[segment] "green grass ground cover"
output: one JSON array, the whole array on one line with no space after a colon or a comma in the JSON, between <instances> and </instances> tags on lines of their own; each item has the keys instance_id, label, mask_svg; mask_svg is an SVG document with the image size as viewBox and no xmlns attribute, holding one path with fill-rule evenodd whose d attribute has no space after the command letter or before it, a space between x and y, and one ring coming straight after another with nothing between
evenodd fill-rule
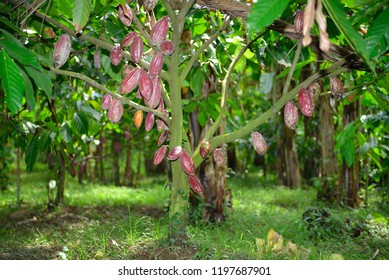
<instances>
[{"instance_id":1,"label":"green grass ground cover","mask_svg":"<svg viewBox=\"0 0 389 280\"><path fill-rule=\"evenodd\" d=\"M233 192L233 207L226 210L228 217L226 221L219 224L204 223L194 215L189 226L190 237L187 244L176 245L166 240L168 229L166 215L170 191L164 188L166 181L164 177L149 177L143 180L139 188L135 189L125 187L105 186L97 184L80 184L75 180L68 178L65 200L65 205L51 212L46 210L47 200L47 179L43 170L22 177L22 207L15 207L15 189L11 186L7 191L0 193L0 259L336 259L340 258L349 259L389 259L389 235L388 216L372 209L329 209L316 202L314 189L310 188L289 189L268 183L251 174L245 178L234 177L228 179L228 184Z\"/></svg>"}]
</instances>

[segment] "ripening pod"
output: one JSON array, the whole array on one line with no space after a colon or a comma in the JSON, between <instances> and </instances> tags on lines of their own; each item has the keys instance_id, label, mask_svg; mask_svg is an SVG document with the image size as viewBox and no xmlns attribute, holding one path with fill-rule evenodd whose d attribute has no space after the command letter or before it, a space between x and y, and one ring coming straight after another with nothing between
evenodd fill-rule
<instances>
[{"instance_id":1,"label":"ripening pod","mask_svg":"<svg viewBox=\"0 0 389 280\"><path fill-rule=\"evenodd\" d=\"M143 55L144 50L144 46L142 38L138 36L136 36L133 40L133 41L130 48L130 53L132 58L134 62L139 63Z\"/></svg>"},{"instance_id":2,"label":"ripening pod","mask_svg":"<svg viewBox=\"0 0 389 280\"><path fill-rule=\"evenodd\" d=\"M143 6L145 10L145 11L149 11L149 12L153 10L155 7L157 3L157 0L144 0L143 2Z\"/></svg>"},{"instance_id":3,"label":"ripening pod","mask_svg":"<svg viewBox=\"0 0 389 280\"><path fill-rule=\"evenodd\" d=\"M177 146L170 150L170 151L167 156L167 158L169 161L173 161L177 159L181 156L183 150L181 146Z\"/></svg>"},{"instance_id":4,"label":"ripening pod","mask_svg":"<svg viewBox=\"0 0 389 280\"><path fill-rule=\"evenodd\" d=\"M267 150L267 145L265 140L261 134L259 132L253 131L251 134L251 135L253 146L256 152L260 155L265 155L265 154Z\"/></svg>"},{"instance_id":5,"label":"ripening pod","mask_svg":"<svg viewBox=\"0 0 389 280\"><path fill-rule=\"evenodd\" d=\"M303 31L304 17L304 11L302 10L298 10L296 14L294 20L294 28L296 32L297 33L301 33Z\"/></svg>"},{"instance_id":6,"label":"ripening pod","mask_svg":"<svg viewBox=\"0 0 389 280\"><path fill-rule=\"evenodd\" d=\"M134 124L138 130L141 125L143 121L143 111L139 110L137 110L134 116Z\"/></svg>"},{"instance_id":7,"label":"ripening pod","mask_svg":"<svg viewBox=\"0 0 389 280\"><path fill-rule=\"evenodd\" d=\"M313 96L311 92L304 88L302 88L299 92L298 98L299 108L303 115L310 117L313 115L314 109Z\"/></svg>"},{"instance_id":8,"label":"ripening pod","mask_svg":"<svg viewBox=\"0 0 389 280\"><path fill-rule=\"evenodd\" d=\"M129 72L121 84L120 90L121 94L127 94L135 89L135 88L139 83L141 71L141 69L136 67Z\"/></svg>"},{"instance_id":9,"label":"ripening pod","mask_svg":"<svg viewBox=\"0 0 389 280\"><path fill-rule=\"evenodd\" d=\"M165 130L160 134L157 144L158 147L164 143L167 139L169 134L169 131L167 130Z\"/></svg>"},{"instance_id":10,"label":"ripening pod","mask_svg":"<svg viewBox=\"0 0 389 280\"><path fill-rule=\"evenodd\" d=\"M154 156L153 162L155 166L156 165L157 165L161 163L165 156L166 155L167 147L166 145L162 146L156 151L156 152Z\"/></svg>"},{"instance_id":11,"label":"ripening pod","mask_svg":"<svg viewBox=\"0 0 389 280\"><path fill-rule=\"evenodd\" d=\"M213 158L217 166L221 167L225 166L226 162L226 160L225 149L221 148L216 148L213 152Z\"/></svg>"},{"instance_id":12,"label":"ripening pod","mask_svg":"<svg viewBox=\"0 0 389 280\"><path fill-rule=\"evenodd\" d=\"M202 158L205 158L208 154L210 152L210 148L211 148L210 144L207 140L203 140L200 144L200 154Z\"/></svg>"},{"instance_id":13,"label":"ripening pod","mask_svg":"<svg viewBox=\"0 0 389 280\"><path fill-rule=\"evenodd\" d=\"M188 177L188 181L191 188L195 193L199 193L203 191L203 187L201 183L201 182L198 177L193 175L189 175Z\"/></svg>"},{"instance_id":14,"label":"ripening pod","mask_svg":"<svg viewBox=\"0 0 389 280\"><path fill-rule=\"evenodd\" d=\"M113 100L112 98L111 106L109 107L108 114L108 118L112 123L116 123L119 122L122 117L124 109L120 100L114 98Z\"/></svg>"},{"instance_id":15,"label":"ripening pod","mask_svg":"<svg viewBox=\"0 0 389 280\"><path fill-rule=\"evenodd\" d=\"M122 50L120 46L119 45L115 45L115 46L111 51L110 55L111 63L116 66L121 62L122 58Z\"/></svg>"},{"instance_id":16,"label":"ripening pod","mask_svg":"<svg viewBox=\"0 0 389 280\"><path fill-rule=\"evenodd\" d=\"M312 84L307 88L309 92L310 91L313 95L319 94L321 92L321 88L319 84L319 83L316 82Z\"/></svg>"},{"instance_id":17,"label":"ripening pod","mask_svg":"<svg viewBox=\"0 0 389 280\"><path fill-rule=\"evenodd\" d=\"M156 120L157 128L158 131L163 130L167 130L168 128L167 124L162 120L160 119L158 119Z\"/></svg>"},{"instance_id":18,"label":"ripening pod","mask_svg":"<svg viewBox=\"0 0 389 280\"><path fill-rule=\"evenodd\" d=\"M123 39L121 45L122 48L127 47L131 45L135 37L138 37L138 33L136 32L131 32L127 34Z\"/></svg>"},{"instance_id":19,"label":"ripening pod","mask_svg":"<svg viewBox=\"0 0 389 280\"><path fill-rule=\"evenodd\" d=\"M142 70L141 71L139 84L139 88L140 92L145 99L148 100L149 100L151 95L153 91L153 82L152 80L146 71Z\"/></svg>"},{"instance_id":20,"label":"ripening pod","mask_svg":"<svg viewBox=\"0 0 389 280\"><path fill-rule=\"evenodd\" d=\"M151 78L155 78L156 76L160 74L163 66L163 54L161 53L157 53L152 60L150 64L149 71L149 75L150 73Z\"/></svg>"},{"instance_id":21,"label":"ripening pod","mask_svg":"<svg viewBox=\"0 0 389 280\"><path fill-rule=\"evenodd\" d=\"M64 34L59 37L59 38L56 43L54 49L53 57L54 63L56 68L61 68L67 61L70 54L71 48L71 38L68 34Z\"/></svg>"},{"instance_id":22,"label":"ripening pod","mask_svg":"<svg viewBox=\"0 0 389 280\"><path fill-rule=\"evenodd\" d=\"M124 25L129 26L131 25L132 21L132 13L130 7L126 4L120 4L118 8L119 14L119 18Z\"/></svg>"},{"instance_id":23,"label":"ripening pod","mask_svg":"<svg viewBox=\"0 0 389 280\"><path fill-rule=\"evenodd\" d=\"M180 158L181 162L182 170L183 168L184 172L188 174L189 175L195 175L195 167L192 159L188 153L184 150L183 150Z\"/></svg>"},{"instance_id":24,"label":"ripening pod","mask_svg":"<svg viewBox=\"0 0 389 280\"><path fill-rule=\"evenodd\" d=\"M102 98L102 110L106 110L110 108L112 101L112 96L109 94L105 94Z\"/></svg>"},{"instance_id":25,"label":"ripening pod","mask_svg":"<svg viewBox=\"0 0 389 280\"><path fill-rule=\"evenodd\" d=\"M94 54L94 66L95 68L100 69L101 65L101 59L100 54L98 50L98 48L96 48Z\"/></svg>"},{"instance_id":26,"label":"ripening pod","mask_svg":"<svg viewBox=\"0 0 389 280\"><path fill-rule=\"evenodd\" d=\"M146 131L150 131L154 125L154 113L152 112L148 112L148 113L145 119L145 129Z\"/></svg>"},{"instance_id":27,"label":"ripening pod","mask_svg":"<svg viewBox=\"0 0 389 280\"><path fill-rule=\"evenodd\" d=\"M330 88L331 94L337 97L339 97L344 93L344 89L342 83L339 79L335 78L330 78Z\"/></svg>"},{"instance_id":28,"label":"ripening pod","mask_svg":"<svg viewBox=\"0 0 389 280\"><path fill-rule=\"evenodd\" d=\"M158 106L160 104L161 100L162 83L160 78L158 77L157 77L152 80L153 84L153 89L151 94L149 100L145 99L144 100L146 106L150 108L154 108Z\"/></svg>"},{"instance_id":29,"label":"ripening pod","mask_svg":"<svg viewBox=\"0 0 389 280\"><path fill-rule=\"evenodd\" d=\"M151 39L154 45L157 45L161 43L165 38L168 32L169 26L169 18L166 16L164 16L158 21L156 23L153 27L151 31Z\"/></svg>"},{"instance_id":30,"label":"ripening pod","mask_svg":"<svg viewBox=\"0 0 389 280\"><path fill-rule=\"evenodd\" d=\"M161 53L167 56L169 56L174 52L175 48L174 44L169 40L164 40L159 46Z\"/></svg>"},{"instance_id":31,"label":"ripening pod","mask_svg":"<svg viewBox=\"0 0 389 280\"><path fill-rule=\"evenodd\" d=\"M284 108L284 121L287 127L288 127L293 130L295 129L298 121L298 112L297 108L294 104L293 101L288 101L290 102L287 102Z\"/></svg>"}]
</instances>

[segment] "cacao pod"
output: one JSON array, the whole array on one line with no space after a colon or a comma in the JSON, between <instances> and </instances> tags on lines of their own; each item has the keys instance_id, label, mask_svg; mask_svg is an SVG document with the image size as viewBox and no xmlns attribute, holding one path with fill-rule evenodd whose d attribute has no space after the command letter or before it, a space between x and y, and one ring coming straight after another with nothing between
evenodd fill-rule
<instances>
[{"instance_id":1,"label":"cacao pod","mask_svg":"<svg viewBox=\"0 0 389 280\"><path fill-rule=\"evenodd\" d=\"M124 109L123 108L121 101L115 98L113 98L110 106L108 112L108 119L113 123L115 123L119 122L122 117Z\"/></svg>"},{"instance_id":2,"label":"cacao pod","mask_svg":"<svg viewBox=\"0 0 389 280\"><path fill-rule=\"evenodd\" d=\"M159 48L162 54L169 56L174 52L175 48L174 44L169 40L165 40L160 44Z\"/></svg>"},{"instance_id":3,"label":"cacao pod","mask_svg":"<svg viewBox=\"0 0 389 280\"><path fill-rule=\"evenodd\" d=\"M121 94L127 94L135 89L135 88L139 83L141 71L141 69L136 67L128 73L121 84L120 90Z\"/></svg>"},{"instance_id":4,"label":"cacao pod","mask_svg":"<svg viewBox=\"0 0 389 280\"><path fill-rule=\"evenodd\" d=\"M213 152L213 158L217 166L222 167L226 166L226 152L224 148L216 148Z\"/></svg>"},{"instance_id":5,"label":"cacao pod","mask_svg":"<svg viewBox=\"0 0 389 280\"><path fill-rule=\"evenodd\" d=\"M56 68L61 68L67 61L69 57L71 49L71 38L68 34L64 34L59 37L59 38L56 43L54 49L53 57L54 63Z\"/></svg>"},{"instance_id":6,"label":"cacao pod","mask_svg":"<svg viewBox=\"0 0 389 280\"><path fill-rule=\"evenodd\" d=\"M118 45L117 45L111 50L110 57L111 63L116 66L121 62L122 58L122 50L120 46Z\"/></svg>"},{"instance_id":7,"label":"cacao pod","mask_svg":"<svg viewBox=\"0 0 389 280\"><path fill-rule=\"evenodd\" d=\"M141 71L141 72L139 84L139 88L140 92L145 99L148 100L149 100L151 95L153 91L153 82L152 80L146 71L142 70Z\"/></svg>"},{"instance_id":8,"label":"cacao pod","mask_svg":"<svg viewBox=\"0 0 389 280\"><path fill-rule=\"evenodd\" d=\"M303 115L310 117L313 115L314 109L313 96L311 92L304 88L302 88L299 92L298 98L299 108Z\"/></svg>"},{"instance_id":9,"label":"cacao pod","mask_svg":"<svg viewBox=\"0 0 389 280\"><path fill-rule=\"evenodd\" d=\"M294 20L294 28L296 32L297 33L301 33L303 31L304 17L304 11L302 10L298 10L296 14Z\"/></svg>"},{"instance_id":10,"label":"cacao pod","mask_svg":"<svg viewBox=\"0 0 389 280\"><path fill-rule=\"evenodd\" d=\"M183 150L181 146L177 146L175 147L168 153L167 158L169 161L173 161L177 159L181 156Z\"/></svg>"},{"instance_id":11,"label":"cacao pod","mask_svg":"<svg viewBox=\"0 0 389 280\"><path fill-rule=\"evenodd\" d=\"M139 88L136 93L136 98L141 99L143 98L141 94Z\"/></svg>"},{"instance_id":12,"label":"cacao pod","mask_svg":"<svg viewBox=\"0 0 389 280\"><path fill-rule=\"evenodd\" d=\"M265 154L267 150L267 145L265 140L262 135L258 132L255 131L251 133L251 136L254 149L259 155L265 155Z\"/></svg>"},{"instance_id":13,"label":"cacao pod","mask_svg":"<svg viewBox=\"0 0 389 280\"><path fill-rule=\"evenodd\" d=\"M143 2L143 6L145 10L146 11L150 12L151 11L154 9L157 3L157 0L144 0Z\"/></svg>"},{"instance_id":14,"label":"cacao pod","mask_svg":"<svg viewBox=\"0 0 389 280\"><path fill-rule=\"evenodd\" d=\"M94 66L95 68L100 69L101 65L101 59L100 54L98 50L98 48L96 48L94 54Z\"/></svg>"},{"instance_id":15,"label":"cacao pod","mask_svg":"<svg viewBox=\"0 0 389 280\"><path fill-rule=\"evenodd\" d=\"M206 158L206 157L210 151L211 145L210 147L210 143L206 140L203 140L200 144L200 154L202 158Z\"/></svg>"},{"instance_id":16,"label":"cacao pod","mask_svg":"<svg viewBox=\"0 0 389 280\"><path fill-rule=\"evenodd\" d=\"M161 96L162 85L160 84L162 83L160 78L158 77L157 77L152 80L153 84L153 89L149 100L144 100L146 106L150 108L154 108L158 106L160 104Z\"/></svg>"},{"instance_id":17,"label":"cacao pod","mask_svg":"<svg viewBox=\"0 0 389 280\"><path fill-rule=\"evenodd\" d=\"M312 84L308 87L308 91L309 91L314 95L319 94L321 92L321 88L319 84L319 83L316 82Z\"/></svg>"},{"instance_id":18,"label":"cacao pod","mask_svg":"<svg viewBox=\"0 0 389 280\"><path fill-rule=\"evenodd\" d=\"M168 126L167 125L163 120L159 119L156 121L157 125L157 130L168 130ZM164 115L167 117L168 117L168 113L167 110L163 110ZM162 100L161 101L162 103Z\"/></svg>"},{"instance_id":19,"label":"cacao pod","mask_svg":"<svg viewBox=\"0 0 389 280\"><path fill-rule=\"evenodd\" d=\"M339 79L335 78L330 78L330 90L331 94L337 97L339 97L344 93L344 89L342 83Z\"/></svg>"},{"instance_id":20,"label":"cacao pod","mask_svg":"<svg viewBox=\"0 0 389 280\"><path fill-rule=\"evenodd\" d=\"M167 139L169 134L169 131L168 130L164 130L160 135L157 143L158 147L164 143Z\"/></svg>"},{"instance_id":21,"label":"cacao pod","mask_svg":"<svg viewBox=\"0 0 389 280\"><path fill-rule=\"evenodd\" d=\"M134 116L134 124L138 130L141 125L143 121L143 111L139 110L137 110Z\"/></svg>"},{"instance_id":22,"label":"cacao pod","mask_svg":"<svg viewBox=\"0 0 389 280\"><path fill-rule=\"evenodd\" d=\"M138 33L136 32L131 32L127 34L123 39L121 45L122 48L127 47L131 45L135 37L138 37Z\"/></svg>"},{"instance_id":23,"label":"cacao pod","mask_svg":"<svg viewBox=\"0 0 389 280\"><path fill-rule=\"evenodd\" d=\"M144 46L142 38L138 36L136 36L133 40L133 41L130 48L130 53L133 60L135 62L139 64L142 58L144 50Z\"/></svg>"},{"instance_id":24,"label":"cacao pod","mask_svg":"<svg viewBox=\"0 0 389 280\"><path fill-rule=\"evenodd\" d=\"M298 121L298 113L297 108L292 101L288 101L290 102L287 102L284 108L284 121L286 125L286 126L293 130L295 129Z\"/></svg>"},{"instance_id":25,"label":"cacao pod","mask_svg":"<svg viewBox=\"0 0 389 280\"><path fill-rule=\"evenodd\" d=\"M156 23L153 27L151 31L151 39L154 45L158 45L159 44L165 39L168 32L169 26L169 18L166 16L164 16L158 21Z\"/></svg>"},{"instance_id":26,"label":"cacao pod","mask_svg":"<svg viewBox=\"0 0 389 280\"><path fill-rule=\"evenodd\" d=\"M114 144L114 152L117 154L119 154L121 149L121 145L120 141L115 141Z\"/></svg>"},{"instance_id":27,"label":"cacao pod","mask_svg":"<svg viewBox=\"0 0 389 280\"><path fill-rule=\"evenodd\" d=\"M188 177L188 181L191 188L195 193L199 193L203 191L204 188L203 187L201 183L201 182L197 176L189 175Z\"/></svg>"},{"instance_id":28,"label":"cacao pod","mask_svg":"<svg viewBox=\"0 0 389 280\"><path fill-rule=\"evenodd\" d=\"M132 21L132 12L130 8L127 4L120 4L118 8L119 14L119 18L124 25L129 26L131 25Z\"/></svg>"},{"instance_id":29,"label":"cacao pod","mask_svg":"<svg viewBox=\"0 0 389 280\"><path fill-rule=\"evenodd\" d=\"M102 98L102 110L106 110L110 108L112 101L112 96L109 94L105 94Z\"/></svg>"},{"instance_id":30,"label":"cacao pod","mask_svg":"<svg viewBox=\"0 0 389 280\"><path fill-rule=\"evenodd\" d=\"M146 114L145 123L145 129L146 131L150 131L154 125L154 113L152 112L148 112L147 116Z\"/></svg>"},{"instance_id":31,"label":"cacao pod","mask_svg":"<svg viewBox=\"0 0 389 280\"><path fill-rule=\"evenodd\" d=\"M161 163L164 158L166 154L167 148L168 147L164 145L160 147L156 152L154 156L153 162L155 166L156 165L157 165Z\"/></svg>"},{"instance_id":32,"label":"cacao pod","mask_svg":"<svg viewBox=\"0 0 389 280\"><path fill-rule=\"evenodd\" d=\"M152 60L150 64L149 71L150 76L151 78L155 78L156 76L160 74L163 66L163 54L161 53L157 53Z\"/></svg>"},{"instance_id":33,"label":"cacao pod","mask_svg":"<svg viewBox=\"0 0 389 280\"><path fill-rule=\"evenodd\" d=\"M187 173L189 175L195 175L195 167L192 159L188 153L184 150L183 149L180 159L182 168L186 174Z\"/></svg>"}]
</instances>

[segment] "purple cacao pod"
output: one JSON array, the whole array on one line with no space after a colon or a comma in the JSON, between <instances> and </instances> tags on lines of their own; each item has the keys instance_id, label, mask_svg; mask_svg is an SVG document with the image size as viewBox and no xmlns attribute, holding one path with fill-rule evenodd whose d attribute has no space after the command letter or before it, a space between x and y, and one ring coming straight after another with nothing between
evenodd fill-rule
<instances>
[{"instance_id":1,"label":"purple cacao pod","mask_svg":"<svg viewBox=\"0 0 389 280\"><path fill-rule=\"evenodd\" d=\"M150 131L154 125L154 113L152 112L148 112L148 113L145 119L145 129L146 131Z\"/></svg>"},{"instance_id":2,"label":"purple cacao pod","mask_svg":"<svg viewBox=\"0 0 389 280\"><path fill-rule=\"evenodd\" d=\"M124 37L122 41L121 46L123 48L127 47L131 45L135 37L138 37L138 33L136 32L131 32L129 33Z\"/></svg>"},{"instance_id":3,"label":"purple cacao pod","mask_svg":"<svg viewBox=\"0 0 389 280\"><path fill-rule=\"evenodd\" d=\"M71 49L71 38L68 34L64 34L60 36L55 45L53 54L53 58L55 66L55 68L61 68L67 61L69 57Z\"/></svg>"},{"instance_id":4,"label":"purple cacao pod","mask_svg":"<svg viewBox=\"0 0 389 280\"><path fill-rule=\"evenodd\" d=\"M167 139L169 134L169 131L168 130L164 130L160 135L157 143L158 147L162 145Z\"/></svg>"},{"instance_id":5,"label":"purple cacao pod","mask_svg":"<svg viewBox=\"0 0 389 280\"><path fill-rule=\"evenodd\" d=\"M128 73L121 84L120 90L121 94L127 94L135 89L135 88L139 83L141 71L141 69L136 67Z\"/></svg>"},{"instance_id":6,"label":"purple cacao pod","mask_svg":"<svg viewBox=\"0 0 389 280\"><path fill-rule=\"evenodd\" d=\"M182 168L186 174L187 173L189 175L195 175L195 167L192 159L188 153L184 150L183 149L180 159Z\"/></svg>"},{"instance_id":7,"label":"purple cacao pod","mask_svg":"<svg viewBox=\"0 0 389 280\"><path fill-rule=\"evenodd\" d=\"M319 83L316 82L312 84L308 87L308 91L309 91L314 95L319 94L321 92L321 88L319 84Z\"/></svg>"},{"instance_id":8,"label":"purple cacao pod","mask_svg":"<svg viewBox=\"0 0 389 280\"><path fill-rule=\"evenodd\" d=\"M203 140L200 144L200 154L202 158L206 158L206 157L210 151L211 145L210 147L210 143L206 140Z\"/></svg>"},{"instance_id":9,"label":"purple cacao pod","mask_svg":"<svg viewBox=\"0 0 389 280\"><path fill-rule=\"evenodd\" d=\"M112 98L111 106L109 107L108 114L108 118L112 123L116 123L119 122L122 117L124 109L120 100L114 98L113 100Z\"/></svg>"},{"instance_id":10,"label":"purple cacao pod","mask_svg":"<svg viewBox=\"0 0 389 280\"><path fill-rule=\"evenodd\" d=\"M301 33L303 31L304 17L304 11L302 10L298 10L296 14L294 20L294 28L296 32L297 33Z\"/></svg>"},{"instance_id":11,"label":"purple cacao pod","mask_svg":"<svg viewBox=\"0 0 389 280\"><path fill-rule=\"evenodd\" d=\"M105 94L102 98L102 110L106 110L110 108L112 101L112 96L109 94Z\"/></svg>"},{"instance_id":12,"label":"purple cacao pod","mask_svg":"<svg viewBox=\"0 0 389 280\"><path fill-rule=\"evenodd\" d=\"M150 64L149 71L150 77L153 78L154 78L160 74L163 66L163 54L161 53L157 53L152 60Z\"/></svg>"},{"instance_id":13,"label":"purple cacao pod","mask_svg":"<svg viewBox=\"0 0 389 280\"><path fill-rule=\"evenodd\" d=\"M154 108L156 107L160 104L161 100L162 83L160 78L158 77L157 77L152 80L153 84L153 89L151 94L149 100L145 99L144 101L146 106L150 108Z\"/></svg>"},{"instance_id":14,"label":"purple cacao pod","mask_svg":"<svg viewBox=\"0 0 389 280\"><path fill-rule=\"evenodd\" d=\"M164 145L160 147L156 152L154 156L153 162L155 166L156 165L157 165L161 163L165 156L166 155L167 147L168 146Z\"/></svg>"},{"instance_id":15,"label":"purple cacao pod","mask_svg":"<svg viewBox=\"0 0 389 280\"><path fill-rule=\"evenodd\" d=\"M145 99L148 100L149 100L151 95L153 91L153 82L152 80L146 71L142 70L141 71L139 86L140 92Z\"/></svg>"},{"instance_id":16,"label":"purple cacao pod","mask_svg":"<svg viewBox=\"0 0 389 280\"><path fill-rule=\"evenodd\" d=\"M189 175L188 177L188 181L191 188L195 193L199 193L203 191L204 188L203 187L201 183L201 182L197 176Z\"/></svg>"},{"instance_id":17,"label":"purple cacao pod","mask_svg":"<svg viewBox=\"0 0 389 280\"><path fill-rule=\"evenodd\" d=\"M330 78L330 90L331 94L337 97L339 97L344 93L344 89L342 83L339 79L335 78Z\"/></svg>"},{"instance_id":18,"label":"purple cacao pod","mask_svg":"<svg viewBox=\"0 0 389 280\"><path fill-rule=\"evenodd\" d=\"M308 89L302 88L299 92L298 99L299 107L302 114L306 116L311 117L312 116L314 112L314 108L313 97L312 93L307 90Z\"/></svg>"},{"instance_id":19,"label":"purple cacao pod","mask_svg":"<svg viewBox=\"0 0 389 280\"><path fill-rule=\"evenodd\" d=\"M290 102L287 102L284 108L284 121L287 127L294 130L296 127L298 120L298 112L297 108L292 101L288 101Z\"/></svg>"},{"instance_id":20,"label":"purple cacao pod","mask_svg":"<svg viewBox=\"0 0 389 280\"><path fill-rule=\"evenodd\" d=\"M267 150L267 145L265 140L263 136L258 132L255 131L251 133L251 136L254 149L259 155L265 155L265 154Z\"/></svg>"},{"instance_id":21,"label":"purple cacao pod","mask_svg":"<svg viewBox=\"0 0 389 280\"><path fill-rule=\"evenodd\" d=\"M161 53L167 56L169 56L174 52L175 48L174 44L169 40L163 40L159 46L159 50L160 48Z\"/></svg>"},{"instance_id":22,"label":"purple cacao pod","mask_svg":"<svg viewBox=\"0 0 389 280\"><path fill-rule=\"evenodd\" d=\"M175 147L171 150L170 151L167 156L167 158L169 161L173 161L177 159L181 156L183 150L181 146L177 146Z\"/></svg>"},{"instance_id":23,"label":"purple cacao pod","mask_svg":"<svg viewBox=\"0 0 389 280\"><path fill-rule=\"evenodd\" d=\"M133 41L130 48L130 53L133 60L135 62L139 64L142 58L144 50L144 46L142 38L138 36L136 36L133 40Z\"/></svg>"},{"instance_id":24,"label":"purple cacao pod","mask_svg":"<svg viewBox=\"0 0 389 280\"><path fill-rule=\"evenodd\" d=\"M132 13L130 7L126 4L122 4L118 6L119 16L119 18L124 25L129 26L131 25L132 21Z\"/></svg>"},{"instance_id":25,"label":"purple cacao pod","mask_svg":"<svg viewBox=\"0 0 389 280\"><path fill-rule=\"evenodd\" d=\"M110 55L110 59L112 64L116 66L119 65L122 59L122 50L120 46L118 45L117 45L111 50Z\"/></svg>"},{"instance_id":26,"label":"purple cacao pod","mask_svg":"<svg viewBox=\"0 0 389 280\"><path fill-rule=\"evenodd\" d=\"M98 48L96 48L94 54L94 66L95 68L100 69L101 65L101 59L100 54L98 50Z\"/></svg>"},{"instance_id":27,"label":"purple cacao pod","mask_svg":"<svg viewBox=\"0 0 389 280\"><path fill-rule=\"evenodd\" d=\"M164 16L158 21L156 23L153 27L151 31L151 39L154 45L158 45L159 44L165 39L168 32L170 22L168 17L166 16Z\"/></svg>"}]
</instances>

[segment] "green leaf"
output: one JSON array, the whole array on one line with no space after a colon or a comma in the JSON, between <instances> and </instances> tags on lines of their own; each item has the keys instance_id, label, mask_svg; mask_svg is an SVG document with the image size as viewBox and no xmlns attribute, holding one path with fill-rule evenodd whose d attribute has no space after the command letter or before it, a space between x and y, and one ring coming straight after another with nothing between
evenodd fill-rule
<instances>
[{"instance_id":1,"label":"green leaf","mask_svg":"<svg viewBox=\"0 0 389 280\"><path fill-rule=\"evenodd\" d=\"M370 53L367 48L364 40L354 28L351 23L347 20L347 16L344 12L340 1L336 0L323 0L323 2L332 20L333 20L337 27L345 37L348 42L351 46L363 59L373 73L375 73L375 68L373 64L370 60L369 55Z\"/></svg>"},{"instance_id":2,"label":"green leaf","mask_svg":"<svg viewBox=\"0 0 389 280\"><path fill-rule=\"evenodd\" d=\"M5 49L10 56L23 65L29 65L34 67L38 69L42 69L42 68L37 59L34 53L30 52L27 48L22 45L20 41L16 39L16 38L6 31L2 29L0 29L0 30L6 39L7 40L2 40L0 41L0 45Z\"/></svg>"},{"instance_id":3,"label":"green leaf","mask_svg":"<svg viewBox=\"0 0 389 280\"><path fill-rule=\"evenodd\" d=\"M46 131L42 133L39 139L38 144L39 150L40 152L44 152L47 148L51 141L51 139L50 137L51 131Z\"/></svg>"},{"instance_id":4,"label":"green leaf","mask_svg":"<svg viewBox=\"0 0 389 280\"><path fill-rule=\"evenodd\" d=\"M88 134L88 120L84 113L80 112L76 112L74 115L74 122L77 129L80 134Z\"/></svg>"},{"instance_id":5,"label":"green leaf","mask_svg":"<svg viewBox=\"0 0 389 280\"><path fill-rule=\"evenodd\" d=\"M92 5L91 0L75 0L74 3L73 12L72 10L73 16L73 22L79 25L80 25L81 29L84 27L89 19L90 11L91 13Z\"/></svg>"},{"instance_id":6,"label":"green leaf","mask_svg":"<svg viewBox=\"0 0 389 280\"><path fill-rule=\"evenodd\" d=\"M37 137L34 135L30 141L27 147L26 151L25 160L26 166L26 170L29 174L31 172L37 160L38 154L38 144Z\"/></svg>"},{"instance_id":7,"label":"green leaf","mask_svg":"<svg viewBox=\"0 0 389 280\"><path fill-rule=\"evenodd\" d=\"M23 78L19 71L19 69L17 66L8 55L3 48L0 52L0 70L1 84L4 90L6 95L5 99L7 103L8 108L12 114L16 114L21 106L22 99L24 94L25 86Z\"/></svg>"},{"instance_id":8,"label":"green leaf","mask_svg":"<svg viewBox=\"0 0 389 280\"><path fill-rule=\"evenodd\" d=\"M375 48L377 48L378 45L382 38L386 40L386 45L381 47L380 53L383 53L388 49L389 45L389 8L386 8L373 22L369 28L366 37L367 45L366 45L369 52L369 57L372 58L373 52Z\"/></svg>"},{"instance_id":9,"label":"green leaf","mask_svg":"<svg viewBox=\"0 0 389 280\"><path fill-rule=\"evenodd\" d=\"M34 81L37 87L43 90L48 98L51 98L52 94L52 89L53 85L51 80L44 70L40 71L30 66L25 66L24 68L28 74Z\"/></svg>"},{"instance_id":10,"label":"green leaf","mask_svg":"<svg viewBox=\"0 0 389 280\"><path fill-rule=\"evenodd\" d=\"M260 0L253 5L249 13L247 21L248 25L249 32L260 32L263 28L272 24L274 20L280 17L288 5L289 0Z\"/></svg>"},{"instance_id":11,"label":"green leaf","mask_svg":"<svg viewBox=\"0 0 389 280\"><path fill-rule=\"evenodd\" d=\"M19 70L22 75L25 85L25 97L27 105L29 106L31 111L35 110L36 104L33 86L28 76L23 70L19 68Z\"/></svg>"},{"instance_id":12,"label":"green leaf","mask_svg":"<svg viewBox=\"0 0 389 280\"><path fill-rule=\"evenodd\" d=\"M66 123L62 125L61 130L61 135L63 139L66 142L64 143L69 143L72 139L72 132L71 128L68 123Z\"/></svg>"},{"instance_id":13,"label":"green leaf","mask_svg":"<svg viewBox=\"0 0 389 280\"><path fill-rule=\"evenodd\" d=\"M100 121L101 119L101 113L91 107L90 107L86 105L82 105L80 108L81 111L89 115L95 119L95 120Z\"/></svg>"},{"instance_id":14,"label":"green leaf","mask_svg":"<svg viewBox=\"0 0 389 280\"><path fill-rule=\"evenodd\" d=\"M200 68L201 67L197 68L192 76L191 81L191 88L194 94L194 97L197 98L201 96L202 92L203 83L205 79L204 76L202 69Z\"/></svg>"}]
</instances>

